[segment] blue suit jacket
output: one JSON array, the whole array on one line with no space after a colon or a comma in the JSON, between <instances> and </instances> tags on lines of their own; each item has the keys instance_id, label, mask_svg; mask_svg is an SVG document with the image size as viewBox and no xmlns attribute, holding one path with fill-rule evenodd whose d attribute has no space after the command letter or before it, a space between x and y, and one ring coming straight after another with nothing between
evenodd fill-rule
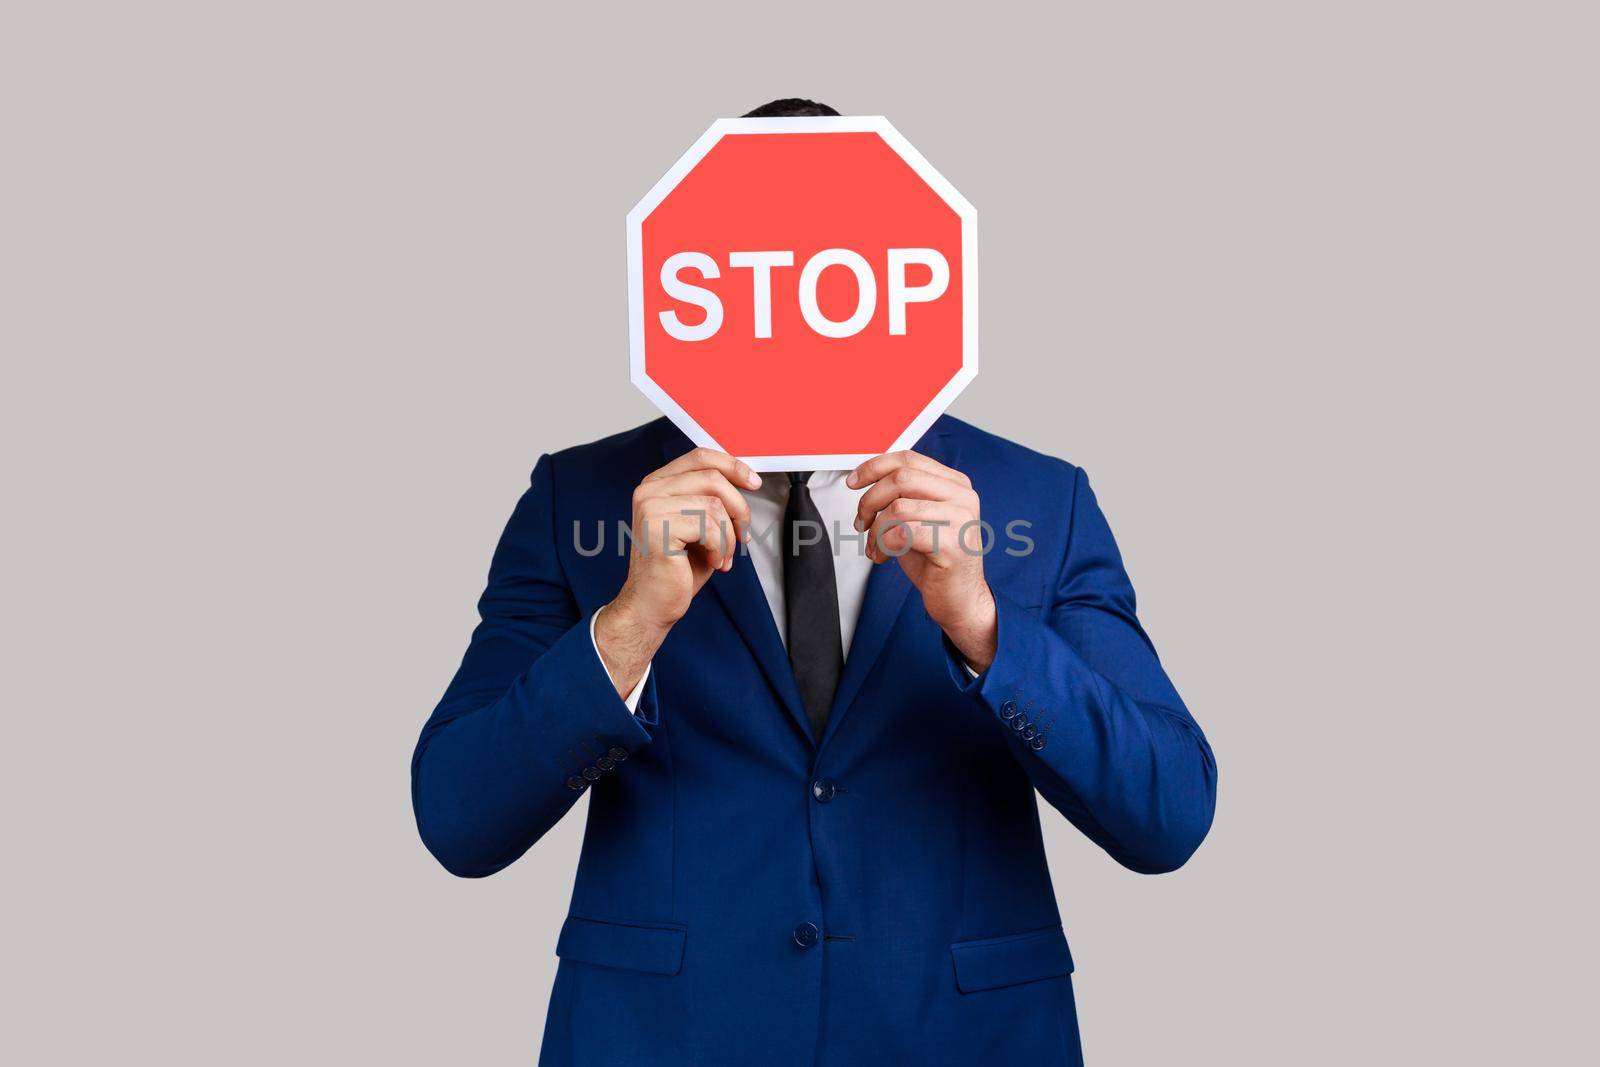
<instances>
[{"instance_id":1,"label":"blue suit jacket","mask_svg":"<svg viewBox=\"0 0 1600 1067\"><path fill-rule=\"evenodd\" d=\"M1135 616L1134 594L1108 527L1080 470L944 417L917 449L969 474L1001 542L985 564L999 607L998 656L976 681L962 667L897 563L875 567L824 737L813 741L783 646L749 559L713 577L658 651L637 716L624 707L592 648L588 617L620 589L628 563L615 538L639 479L690 445L666 420L540 459L497 549L465 661L423 730L412 765L414 807L423 842L451 873L484 877L520 858L587 790L590 810L545 1031L542 1064L778 1065L1080 1063L1072 968L1041 841L1035 790L1122 865L1143 873L1174 870L1197 848L1212 821L1217 771L1207 742L1167 678ZM1027 520L1033 548L1003 536L1011 519Z\"/></svg>"}]
</instances>

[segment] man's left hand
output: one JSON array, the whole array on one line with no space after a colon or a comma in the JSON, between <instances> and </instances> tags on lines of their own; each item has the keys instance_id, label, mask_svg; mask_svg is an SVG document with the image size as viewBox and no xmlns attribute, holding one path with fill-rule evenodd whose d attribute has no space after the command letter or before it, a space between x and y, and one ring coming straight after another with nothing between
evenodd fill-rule
<instances>
[{"instance_id":1,"label":"man's left hand","mask_svg":"<svg viewBox=\"0 0 1600 1067\"><path fill-rule=\"evenodd\" d=\"M984 529L980 524L980 500L966 475L912 450L876 456L851 472L845 483L852 489L868 487L858 503L857 532L870 531L866 553L878 566L895 557L921 594L926 609L974 671L983 673L995 657L997 637L996 606L983 570Z\"/></svg>"}]
</instances>

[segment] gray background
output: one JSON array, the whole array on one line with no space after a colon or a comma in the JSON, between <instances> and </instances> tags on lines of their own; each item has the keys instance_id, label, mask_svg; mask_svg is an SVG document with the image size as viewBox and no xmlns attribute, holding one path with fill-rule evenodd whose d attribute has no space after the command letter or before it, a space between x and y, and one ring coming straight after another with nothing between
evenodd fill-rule
<instances>
[{"instance_id":1,"label":"gray background","mask_svg":"<svg viewBox=\"0 0 1600 1067\"><path fill-rule=\"evenodd\" d=\"M0 19L0 330L6 499L0 810L5 821L4 1059L18 1063L528 1063L535 1054L581 827L580 809L514 868L485 882L452 880L417 843L406 789L412 741L463 650L491 547L538 454L652 418L625 378L623 214L711 119L794 93L890 118L979 207L983 238L984 370L953 413L1088 468L1124 550L1149 628L1221 761L1220 810L1212 837L1184 871L1155 879L1124 872L1047 811L1050 854L1075 955L1085 1046L1091 1063L1592 1063L1595 569L1596 26L1588 4L1442 2L677 6L276 2L9 3Z\"/></svg>"}]
</instances>

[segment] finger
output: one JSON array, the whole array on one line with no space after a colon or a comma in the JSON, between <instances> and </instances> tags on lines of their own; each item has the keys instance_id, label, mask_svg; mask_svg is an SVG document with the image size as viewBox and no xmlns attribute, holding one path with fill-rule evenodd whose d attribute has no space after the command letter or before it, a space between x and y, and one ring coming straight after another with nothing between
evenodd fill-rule
<instances>
[{"instance_id":1,"label":"finger","mask_svg":"<svg viewBox=\"0 0 1600 1067\"><path fill-rule=\"evenodd\" d=\"M720 499L734 523L735 534L741 541L746 540L751 519L748 504L738 489L719 470L701 469L645 481L635 491L635 504L659 497L694 496L714 495Z\"/></svg>"},{"instance_id":2,"label":"finger","mask_svg":"<svg viewBox=\"0 0 1600 1067\"><path fill-rule=\"evenodd\" d=\"M953 566L960 549L956 546L957 526L938 520L926 522L895 520L887 520L876 533L869 552L876 564L914 554L925 558L932 564L942 568Z\"/></svg>"},{"instance_id":3,"label":"finger","mask_svg":"<svg viewBox=\"0 0 1600 1067\"><path fill-rule=\"evenodd\" d=\"M718 516L713 509L690 502L689 514L666 512L648 515L642 532L635 537L636 550L645 555L692 555L713 569L726 570L731 566L733 540L727 530L727 520Z\"/></svg>"},{"instance_id":4,"label":"finger","mask_svg":"<svg viewBox=\"0 0 1600 1067\"><path fill-rule=\"evenodd\" d=\"M859 532L869 527L877 513L898 498L911 498L933 500L955 500L967 503L976 510L978 501L975 493L967 486L936 473L914 467L905 466L896 469L874 483L858 501L855 529Z\"/></svg>"},{"instance_id":5,"label":"finger","mask_svg":"<svg viewBox=\"0 0 1600 1067\"><path fill-rule=\"evenodd\" d=\"M926 556L940 566L953 566L962 555L981 554L983 537L974 515L959 505L946 502L911 500L898 500L878 514L869 536L868 551L877 563L912 552Z\"/></svg>"},{"instance_id":6,"label":"finger","mask_svg":"<svg viewBox=\"0 0 1600 1067\"><path fill-rule=\"evenodd\" d=\"M719 497L687 495L656 499L650 502L645 512L646 529L651 540L646 544L647 549L658 543L675 552L694 546L705 553L714 567L723 570L730 570L737 547L731 519Z\"/></svg>"},{"instance_id":7,"label":"finger","mask_svg":"<svg viewBox=\"0 0 1600 1067\"><path fill-rule=\"evenodd\" d=\"M717 568L724 571L731 569L737 544L730 517L720 499L714 496L686 496L673 499L680 504L681 515L688 529L685 543L694 543L704 550Z\"/></svg>"},{"instance_id":8,"label":"finger","mask_svg":"<svg viewBox=\"0 0 1600 1067\"><path fill-rule=\"evenodd\" d=\"M881 455L868 460L851 472L845 481L848 487L855 489L874 483L892 471L905 467L909 467L940 475L970 488L971 483L965 474L917 452L906 450Z\"/></svg>"},{"instance_id":9,"label":"finger","mask_svg":"<svg viewBox=\"0 0 1600 1067\"><path fill-rule=\"evenodd\" d=\"M748 529L751 519L749 505L739 490L718 471L698 470L642 483L635 492L635 504L649 506L656 499L667 500L683 497L716 497L732 520L736 534L743 538L743 532Z\"/></svg>"},{"instance_id":10,"label":"finger","mask_svg":"<svg viewBox=\"0 0 1600 1067\"><path fill-rule=\"evenodd\" d=\"M699 447L677 458L645 477L646 482L694 470L707 469L718 471L735 484L750 489L760 488L761 480L758 474L747 464L725 453L711 448Z\"/></svg>"},{"instance_id":11,"label":"finger","mask_svg":"<svg viewBox=\"0 0 1600 1067\"><path fill-rule=\"evenodd\" d=\"M718 568L725 572L732 569L739 542L738 529L720 498L713 496L704 499L705 516L703 530L704 536L701 543L714 545Z\"/></svg>"}]
</instances>

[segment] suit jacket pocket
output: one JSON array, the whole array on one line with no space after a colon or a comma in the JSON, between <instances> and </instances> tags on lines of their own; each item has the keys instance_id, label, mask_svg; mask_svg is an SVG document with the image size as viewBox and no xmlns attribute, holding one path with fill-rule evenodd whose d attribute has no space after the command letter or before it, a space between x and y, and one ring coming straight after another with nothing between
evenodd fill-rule
<instances>
[{"instance_id":1,"label":"suit jacket pocket","mask_svg":"<svg viewBox=\"0 0 1600 1067\"><path fill-rule=\"evenodd\" d=\"M676 975L681 971L687 928L676 924L624 923L598 921L569 915L563 926L556 950L557 957L616 969L662 975Z\"/></svg>"},{"instance_id":2,"label":"suit jacket pocket","mask_svg":"<svg viewBox=\"0 0 1600 1067\"><path fill-rule=\"evenodd\" d=\"M1073 972L1074 966L1062 928L1058 925L1043 930L991 939L956 942L951 946L958 989L965 994L1068 975Z\"/></svg>"}]
</instances>

